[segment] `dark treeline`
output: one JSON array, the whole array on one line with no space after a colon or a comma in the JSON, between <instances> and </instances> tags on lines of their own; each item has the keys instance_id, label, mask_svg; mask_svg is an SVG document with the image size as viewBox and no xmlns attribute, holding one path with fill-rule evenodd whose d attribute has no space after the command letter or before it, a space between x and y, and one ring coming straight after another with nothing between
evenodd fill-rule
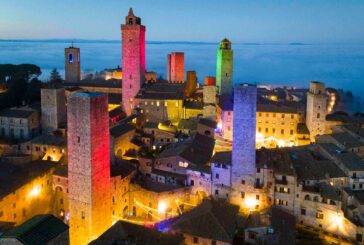
<instances>
[{"instance_id":1,"label":"dark treeline","mask_svg":"<svg viewBox=\"0 0 364 245\"><path fill-rule=\"evenodd\" d=\"M0 86L6 90L6 92L0 94L0 110L8 107L19 106L25 103L32 103L40 100L40 89L43 84L38 78L41 74L41 70L38 66L30 64L13 65L11 64L0 64Z\"/></svg>"}]
</instances>

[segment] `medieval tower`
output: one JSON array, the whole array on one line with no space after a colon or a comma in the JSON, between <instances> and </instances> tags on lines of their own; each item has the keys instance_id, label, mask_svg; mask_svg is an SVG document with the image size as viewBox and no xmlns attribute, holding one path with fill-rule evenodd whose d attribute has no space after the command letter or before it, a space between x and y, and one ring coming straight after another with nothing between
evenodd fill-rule
<instances>
[{"instance_id":1,"label":"medieval tower","mask_svg":"<svg viewBox=\"0 0 364 245\"><path fill-rule=\"evenodd\" d=\"M57 130L61 124L66 123L66 106L65 89L63 88L54 86L54 87L41 88L41 108L42 132L46 134L47 133Z\"/></svg>"},{"instance_id":2,"label":"medieval tower","mask_svg":"<svg viewBox=\"0 0 364 245\"><path fill-rule=\"evenodd\" d=\"M327 97L325 91L325 84L318 82L310 82L310 87L307 96L306 120L306 125L310 132L311 140L314 141L316 136L325 133L325 126L327 110Z\"/></svg>"},{"instance_id":3,"label":"medieval tower","mask_svg":"<svg viewBox=\"0 0 364 245\"><path fill-rule=\"evenodd\" d=\"M65 80L68 82L76 82L80 81L81 77L80 68L80 49L72 46L68 48L65 48Z\"/></svg>"},{"instance_id":4,"label":"medieval tower","mask_svg":"<svg viewBox=\"0 0 364 245\"><path fill-rule=\"evenodd\" d=\"M257 89L255 85L245 84L237 86L234 91L234 103L233 107L234 111L233 126L233 137L232 160L232 172L231 179L233 191L231 199L233 203L241 204L245 198L247 201L254 192L254 187L256 168L256 113L257 93Z\"/></svg>"},{"instance_id":5,"label":"medieval tower","mask_svg":"<svg viewBox=\"0 0 364 245\"><path fill-rule=\"evenodd\" d=\"M122 86L122 104L123 108L127 115L131 114L134 107L137 103L134 98L139 91L141 87L145 80L146 61L145 50L145 34L146 30L145 26L141 25L141 19L135 16L132 9L130 9L128 15L125 19L125 24L121 24L122 40L122 69L123 73Z\"/></svg>"},{"instance_id":6,"label":"medieval tower","mask_svg":"<svg viewBox=\"0 0 364 245\"><path fill-rule=\"evenodd\" d=\"M173 53L167 55L167 67L166 80L170 82L184 82L184 53L182 52L171 52Z\"/></svg>"},{"instance_id":7,"label":"medieval tower","mask_svg":"<svg viewBox=\"0 0 364 245\"><path fill-rule=\"evenodd\" d=\"M95 92L83 92L70 95L68 102L68 110L67 114L68 128L68 172L70 228L70 244L87 244L98 237L112 225L111 207L110 180L110 146L108 108L108 98L106 94Z\"/></svg>"},{"instance_id":8,"label":"medieval tower","mask_svg":"<svg viewBox=\"0 0 364 245\"><path fill-rule=\"evenodd\" d=\"M232 94L233 88L232 80L233 76L233 51L231 47L231 42L227 39L225 39L220 42L220 46L217 52L217 57L216 80L216 86L218 86L220 95L225 94Z\"/></svg>"}]
</instances>

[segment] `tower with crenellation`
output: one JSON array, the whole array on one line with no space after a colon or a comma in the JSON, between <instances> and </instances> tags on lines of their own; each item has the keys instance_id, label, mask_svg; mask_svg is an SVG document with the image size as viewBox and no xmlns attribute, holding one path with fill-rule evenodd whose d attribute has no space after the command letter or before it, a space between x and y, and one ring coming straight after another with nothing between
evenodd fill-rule
<instances>
[{"instance_id":1,"label":"tower with crenellation","mask_svg":"<svg viewBox=\"0 0 364 245\"><path fill-rule=\"evenodd\" d=\"M220 44L219 48L217 52L217 56L216 79L216 86L218 86L220 96L221 95L226 94L231 95L233 91L233 86L232 82L233 76L233 51L231 47L231 42L227 39L226 38L220 42Z\"/></svg>"},{"instance_id":2,"label":"tower with crenellation","mask_svg":"<svg viewBox=\"0 0 364 245\"><path fill-rule=\"evenodd\" d=\"M131 114L137 102L134 97L136 96L139 91L145 80L146 65L145 44L145 37L146 27L143 25L141 25L141 18L135 16L132 9L130 8L129 12L125 19L125 24L121 24L122 42L122 69L123 73L122 86L122 106L127 115Z\"/></svg>"},{"instance_id":3,"label":"tower with crenellation","mask_svg":"<svg viewBox=\"0 0 364 245\"><path fill-rule=\"evenodd\" d=\"M112 225L110 182L110 143L109 128L108 95L97 92L82 92L69 96L68 103L67 119L68 127L68 192L70 223L70 244L87 244L98 237Z\"/></svg>"}]
</instances>

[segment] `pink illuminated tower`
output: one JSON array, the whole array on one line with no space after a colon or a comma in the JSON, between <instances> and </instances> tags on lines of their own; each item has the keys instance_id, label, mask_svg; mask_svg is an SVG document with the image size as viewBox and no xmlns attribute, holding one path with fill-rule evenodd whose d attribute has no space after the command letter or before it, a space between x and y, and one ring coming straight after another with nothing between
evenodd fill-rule
<instances>
[{"instance_id":1,"label":"pink illuminated tower","mask_svg":"<svg viewBox=\"0 0 364 245\"><path fill-rule=\"evenodd\" d=\"M167 55L167 68L166 79L171 82L184 82L184 53L182 52L173 52Z\"/></svg>"},{"instance_id":2,"label":"pink illuminated tower","mask_svg":"<svg viewBox=\"0 0 364 245\"><path fill-rule=\"evenodd\" d=\"M70 244L87 244L98 237L112 225L110 182L110 147L108 105L108 95L97 92L81 92L70 96L68 100L67 122L68 126L68 176L70 227Z\"/></svg>"},{"instance_id":3,"label":"pink illuminated tower","mask_svg":"<svg viewBox=\"0 0 364 245\"><path fill-rule=\"evenodd\" d=\"M125 24L121 24L122 40L122 69L123 73L122 86L122 105L127 115L131 114L134 107L137 103L134 98L139 91L145 79L146 62L145 57L145 33L146 29L145 26L141 25L141 19L135 16L131 7L128 14L125 19Z\"/></svg>"}]
</instances>

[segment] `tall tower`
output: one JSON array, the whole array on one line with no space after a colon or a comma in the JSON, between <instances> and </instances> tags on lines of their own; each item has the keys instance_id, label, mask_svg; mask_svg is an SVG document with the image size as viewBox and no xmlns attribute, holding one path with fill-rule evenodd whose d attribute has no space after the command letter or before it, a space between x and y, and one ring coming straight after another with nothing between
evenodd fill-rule
<instances>
[{"instance_id":1,"label":"tall tower","mask_svg":"<svg viewBox=\"0 0 364 245\"><path fill-rule=\"evenodd\" d=\"M248 193L251 195L254 191L254 185L256 169L256 113L257 93L257 89L255 85L243 84L237 86L234 91L234 103L233 108L234 112L233 125L233 137L232 160L232 186L234 193L231 201L238 204L242 204L242 199L247 197Z\"/></svg>"},{"instance_id":2,"label":"tall tower","mask_svg":"<svg viewBox=\"0 0 364 245\"><path fill-rule=\"evenodd\" d=\"M186 87L185 89L187 98L188 97L190 97L195 91L197 87L197 78L196 71L187 71Z\"/></svg>"},{"instance_id":3,"label":"tall tower","mask_svg":"<svg viewBox=\"0 0 364 245\"><path fill-rule=\"evenodd\" d=\"M123 72L122 87L122 105L127 115L131 114L134 107L137 103L134 98L139 91L141 87L145 80L146 61L145 50L145 34L146 30L145 26L141 25L141 19L135 16L131 7L128 14L125 19L125 24L121 24L122 40L122 68Z\"/></svg>"},{"instance_id":4,"label":"tall tower","mask_svg":"<svg viewBox=\"0 0 364 245\"><path fill-rule=\"evenodd\" d=\"M80 49L72 46L68 48L65 48L65 80L68 82L76 82L80 81L81 77L80 70Z\"/></svg>"},{"instance_id":5,"label":"tall tower","mask_svg":"<svg viewBox=\"0 0 364 245\"><path fill-rule=\"evenodd\" d=\"M170 81L171 82L184 82L184 53L182 52L171 52L173 53L167 55L167 69L166 80Z\"/></svg>"},{"instance_id":6,"label":"tall tower","mask_svg":"<svg viewBox=\"0 0 364 245\"><path fill-rule=\"evenodd\" d=\"M106 94L95 92L81 92L70 96L68 100L68 110L67 114L68 128L68 173L70 224L70 244L87 244L98 237L112 225L110 183L110 145L108 107L108 98Z\"/></svg>"},{"instance_id":7,"label":"tall tower","mask_svg":"<svg viewBox=\"0 0 364 245\"><path fill-rule=\"evenodd\" d=\"M231 42L227 39L226 38L220 42L220 46L217 52L217 57L216 80L216 85L218 86L219 90L219 94L227 94L231 95L233 90L232 82L233 74L233 51L231 47Z\"/></svg>"},{"instance_id":8,"label":"tall tower","mask_svg":"<svg viewBox=\"0 0 364 245\"><path fill-rule=\"evenodd\" d=\"M307 96L306 120L306 124L310 132L311 140L314 141L316 136L325 133L325 126L327 110L327 96L325 92L325 84L318 82L310 82L310 87Z\"/></svg>"},{"instance_id":9,"label":"tall tower","mask_svg":"<svg viewBox=\"0 0 364 245\"><path fill-rule=\"evenodd\" d=\"M48 133L57 130L62 123L66 123L66 106L65 89L60 87L50 87L46 88L41 88L41 105L42 133Z\"/></svg>"}]
</instances>

